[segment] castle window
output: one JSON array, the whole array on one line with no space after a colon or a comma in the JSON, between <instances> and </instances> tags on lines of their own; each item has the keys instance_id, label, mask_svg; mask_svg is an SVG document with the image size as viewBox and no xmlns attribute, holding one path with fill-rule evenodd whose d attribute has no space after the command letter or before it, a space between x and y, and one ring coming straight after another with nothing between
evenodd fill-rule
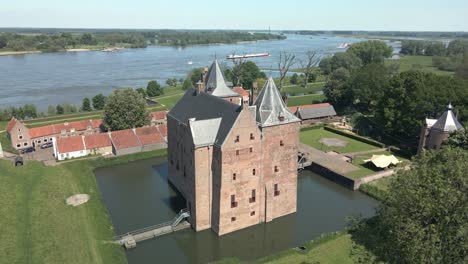
<instances>
[{"instance_id":1,"label":"castle window","mask_svg":"<svg viewBox=\"0 0 468 264\"><path fill-rule=\"evenodd\" d=\"M236 217L231 217L231 222L232 222L236 221Z\"/></svg>"},{"instance_id":2,"label":"castle window","mask_svg":"<svg viewBox=\"0 0 468 264\"><path fill-rule=\"evenodd\" d=\"M21 147L21 144L17 144L16 146L17 148Z\"/></svg>"},{"instance_id":3,"label":"castle window","mask_svg":"<svg viewBox=\"0 0 468 264\"><path fill-rule=\"evenodd\" d=\"M179 161L177 161L176 168L178 171L180 167L179 166Z\"/></svg>"},{"instance_id":4,"label":"castle window","mask_svg":"<svg viewBox=\"0 0 468 264\"><path fill-rule=\"evenodd\" d=\"M255 215L255 211L251 211L250 214L250 216L254 216Z\"/></svg>"},{"instance_id":5,"label":"castle window","mask_svg":"<svg viewBox=\"0 0 468 264\"><path fill-rule=\"evenodd\" d=\"M18 136L19 139L23 139L23 136L21 135Z\"/></svg>"},{"instance_id":6,"label":"castle window","mask_svg":"<svg viewBox=\"0 0 468 264\"><path fill-rule=\"evenodd\" d=\"M231 195L231 208L233 208L237 207L238 203L239 202L235 201L235 195Z\"/></svg>"},{"instance_id":7,"label":"castle window","mask_svg":"<svg viewBox=\"0 0 468 264\"><path fill-rule=\"evenodd\" d=\"M254 133L250 133L250 140L254 140L255 138L253 134Z\"/></svg>"},{"instance_id":8,"label":"castle window","mask_svg":"<svg viewBox=\"0 0 468 264\"><path fill-rule=\"evenodd\" d=\"M236 150L236 155L239 155L240 151L238 150Z\"/></svg>"},{"instance_id":9,"label":"castle window","mask_svg":"<svg viewBox=\"0 0 468 264\"><path fill-rule=\"evenodd\" d=\"M252 171L252 175L256 175L256 169L253 169Z\"/></svg>"},{"instance_id":10,"label":"castle window","mask_svg":"<svg viewBox=\"0 0 468 264\"><path fill-rule=\"evenodd\" d=\"M49 140L45 139L44 138L44 142L47 142Z\"/></svg>"},{"instance_id":11,"label":"castle window","mask_svg":"<svg viewBox=\"0 0 468 264\"><path fill-rule=\"evenodd\" d=\"M285 120L284 116L279 116L279 121L281 121L281 122Z\"/></svg>"},{"instance_id":12,"label":"castle window","mask_svg":"<svg viewBox=\"0 0 468 264\"><path fill-rule=\"evenodd\" d=\"M233 173L232 178L232 180L236 180L236 173Z\"/></svg>"},{"instance_id":13,"label":"castle window","mask_svg":"<svg viewBox=\"0 0 468 264\"><path fill-rule=\"evenodd\" d=\"M186 169L184 165L183 176L186 177Z\"/></svg>"},{"instance_id":14,"label":"castle window","mask_svg":"<svg viewBox=\"0 0 468 264\"><path fill-rule=\"evenodd\" d=\"M280 146L284 146L284 143L282 139L280 142Z\"/></svg>"},{"instance_id":15,"label":"castle window","mask_svg":"<svg viewBox=\"0 0 468 264\"><path fill-rule=\"evenodd\" d=\"M280 192L278 188L278 184L274 184L274 196L279 196L280 194Z\"/></svg>"},{"instance_id":16,"label":"castle window","mask_svg":"<svg viewBox=\"0 0 468 264\"><path fill-rule=\"evenodd\" d=\"M251 192L251 197L249 199L249 203L254 203L256 200L256 191L254 188Z\"/></svg>"},{"instance_id":17,"label":"castle window","mask_svg":"<svg viewBox=\"0 0 468 264\"><path fill-rule=\"evenodd\" d=\"M279 170L278 166L275 166L274 168L274 172L278 172Z\"/></svg>"},{"instance_id":18,"label":"castle window","mask_svg":"<svg viewBox=\"0 0 468 264\"><path fill-rule=\"evenodd\" d=\"M22 145L27 146L29 144L26 142Z\"/></svg>"},{"instance_id":19,"label":"castle window","mask_svg":"<svg viewBox=\"0 0 468 264\"><path fill-rule=\"evenodd\" d=\"M253 151L253 148L251 146L249 149L250 153L254 152Z\"/></svg>"},{"instance_id":20,"label":"castle window","mask_svg":"<svg viewBox=\"0 0 468 264\"><path fill-rule=\"evenodd\" d=\"M21 128L18 128L18 132L21 132Z\"/></svg>"},{"instance_id":21,"label":"castle window","mask_svg":"<svg viewBox=\"0 0 468 264\"><path fill-rule=\"evenodd\" d=\"M237 135L235 141L235 143L238 143L240 141L240 137L241 136Z\"/></svg>"}]
</instances>

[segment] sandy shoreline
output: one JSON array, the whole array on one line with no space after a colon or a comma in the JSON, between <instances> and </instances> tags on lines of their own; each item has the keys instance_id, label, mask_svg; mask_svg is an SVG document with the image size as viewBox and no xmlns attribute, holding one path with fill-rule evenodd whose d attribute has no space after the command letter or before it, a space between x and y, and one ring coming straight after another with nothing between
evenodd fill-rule
<instances>
[{"instance_id":1,"label":"sandy shoreline","mask_svg":"<svg viewBox=\"0 0 468 264\"><path fill-rule=\"evenodd\" d=\"M0 52L0 56L13 55L29 54L38 53L43 53L40 51L3 51L5 52Z\"/></svg>"}]
</instances>

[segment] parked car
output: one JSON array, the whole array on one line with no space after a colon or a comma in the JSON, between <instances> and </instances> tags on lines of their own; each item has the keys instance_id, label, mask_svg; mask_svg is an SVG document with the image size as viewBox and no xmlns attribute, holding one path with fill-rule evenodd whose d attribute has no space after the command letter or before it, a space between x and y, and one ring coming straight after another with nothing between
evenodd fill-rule
<instances>
[{"instance_id":1,"label":"parked car","mask_svg":"<svg viewBox=\"0 0 468 264\"><path fill-rule=\"evenodd\" d=\"M35 152L35 148L33 147L28 147L30 148L26 148L21 150L21 154L32 153L30 152Z\"/></svg>"},{"instance_id":2,"label":"parked car","mask_svg":"<svg viewBox=\"0 0 468 264\"><path fill-rule=\"evenodd\" d=\"M45 143L41 145L41 149L44 149L49 148L53 146L53 143L52 142L48 142L46 143Z\"/></svg>"}]
</instances>

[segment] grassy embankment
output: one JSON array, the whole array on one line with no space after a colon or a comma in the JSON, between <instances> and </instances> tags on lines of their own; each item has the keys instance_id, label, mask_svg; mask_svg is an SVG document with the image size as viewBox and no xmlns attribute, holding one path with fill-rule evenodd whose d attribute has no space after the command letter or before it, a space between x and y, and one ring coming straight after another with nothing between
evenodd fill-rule
<instances>
[{"instance_id":1,"label":"grassy embankment","mask_svg":"<svg viewBox=\"0 0 468 264\"><path fill-rule=\"evenodd\" d=\"M397 165L399 167L405 166L409 164L409 160L408 160L403 157L389 151L385 151L381 152L378 152L369 154L365 154L361 155L355 157L355 160L353 160L353 165L359 167L359 170L350 172L345 175L348 176L354 179L356 179L364 177L377 172L381 171L380 169L376 168L372 165L365 162L364 160L368 159L374 155L393 155L402 162Z\"/></svg>"},{"instance_id":2,"label":"grassy embankment","mask_svg":"<svg viewBox=\"0 0 468 264\"><path fill-rule=\"evenodd\" d=\"M399 72L407 71L412 69L425 71L437 74L444 75L451 75L455 73L453 72L440 70L432 65L432 56L411 56L401 56L401 58L397 60L386 60L385 63L387 65L395 64L399 65Z\"/></svg>"},{"instance_id":3,"label":"grassy embankment","mask_svg":"<svg viewBox=\"0 0 468 264\"><path fill-rule=\"evenodd\" d=\"M126 259L122 248L110 242L115 234L109 217L100 196L93 171L99 167L110 166L131 161L165 155L165 150L155 151L113 158L101 158L94 160L85 160L72 162L53 167L46 167L42 163L34 161L27 161L23 167L15 167L11 161L0 160L0 223L2 227L2 238L0 242L0 254L2 263L126 263ZM77 207L70 207L65 204L64 199L69 196L78 193L86 193L91 195L90 201Z\"/></svg>"},{"instance_id":4,"label":"grassy embankment","mask_svg":"<svg viewBox=\"0 0 468 264\"><path fill-rule=\"evenodd\" d=\"M300 132L300 141L317 149L325 151L334 151L340 153L344 153L364 151L371 150L379 148L378 147L338 134L332 132L321 128L317 129L304 130ZM343 147L329 146L320 143L321 138L337 138L347 142L347 145Z\"/></svg>"}]
</instances>

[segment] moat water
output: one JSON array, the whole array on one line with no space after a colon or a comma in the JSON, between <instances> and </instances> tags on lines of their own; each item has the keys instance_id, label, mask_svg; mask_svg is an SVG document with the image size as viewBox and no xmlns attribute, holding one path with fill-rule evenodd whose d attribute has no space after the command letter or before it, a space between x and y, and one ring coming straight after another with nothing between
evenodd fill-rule
<instances>
[{"instance_id":1,"label":"moat water","mask_svg":"<svg viewBox=\"0 0 468 264\"><path fill-rule=\"evenodd\" d=\"M299 174L298 189L298 212L278 219L266 224L261 224L219 237L210 230L199 232L188 229L137 244L136 248L126 252L129 264L160 263L204 263L228 257L234 257L244 260L251 260L297 246L317 237L321 234L340 230L346 226L346 217L353 216L371 217L375 212L377 201L359 192L354 192L327 180L311 172L305 171ZM168 171L166 157L133 162L112 167L99 169L95 172L98 184L102 197L111 217L116 233L120 234L137 229L169 221L176 215L179 210L185 207L185 202L167 182Z\"/></svg>"}]
</instances>

